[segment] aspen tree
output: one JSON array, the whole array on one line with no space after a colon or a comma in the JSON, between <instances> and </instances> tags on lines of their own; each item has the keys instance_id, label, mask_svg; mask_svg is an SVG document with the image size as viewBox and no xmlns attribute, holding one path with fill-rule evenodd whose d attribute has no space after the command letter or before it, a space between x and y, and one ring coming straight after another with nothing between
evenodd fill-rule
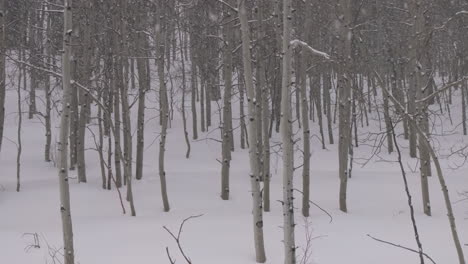
<instances>
[{"instance_id":1,"label":"aspen tree","mask_svg":"<svg viewBox=\"0 0 468 264\"><path fill-rule=\"evenodd\" d=\"M339 200L340 210L347 213L347 190L349 154L349 146L351 143L350 133L351 125L350 115L351 111L351 77L349 72L351 60L351 45L352 37L351 24L352 6L350 0L339 0L337 10L339 15L337 19L338 27L338 57L340 61L340 65L338 71L338 83L339 127L339 154L339 177L340 181Z\"/></svg>"},{"instance_id":2,"label":"aspen tree","mask_svg":"<svg viewBox=\"0 0 468 264\"><path fill-rule=\"evenodd\" d=\"M52 138L52 131L51 112L52 108L51 87L51 76L47 75L44 80L44 89L46 104L45 114L44 119L45 119L46 139L45 147L44 152L44 158L46 162L51 162L51 154L50 154ZM51 66L55 64L55 53L51 43L52 35L53 31L51 27L53 25L51 16L47 14L45 21L46 34L47 40L45 40L45 45L46 63L45 61L46 68L50 68ZM49 9L49 4L44 4L44 10L46 13Z\"/></svg>"},{"instance_id":3,"label":"aspen tree","mask_svg":"<svg viewBox=\"0 0 468 264\"><path fill-rule=\"evenodd\" d=\"M285 256L284 261L285 264L296 264L296 250L294 230L295 225L294 216L293 190L294 156L292 132L291 95L291 62L292 50L290 46L292 13L291 10L291 0L283 0L283 33L282 52L283 56L282 63L281 117L280 128L283 151L283 199L282 203L283 211L283 234L284 252Z\"/></svg>"},{"instance_id":4,"label":"aspen tree","mask_svg":"<svg viewBox=\"0 0 468 264\"><path fill-rule=\"evenodd\" d=\"M22 122L23 118L22 111L22 107L21 102L22 104L21 87L21 72L20 70L18 75L17 94L17 102L18 116L17 137L17 157L16 162L17 172L16 170L17 180L16 191L18 192L20 191L21 183L21 165L22 143L22 136L21 138Z\"/></svg>"},{"instance_id":5,"label":"aspen tree","mask_svg":"<svg viewBox=\"0 0 468 264\"><path fill-rule=\"evenodd\" d=\"M68 145L70 114L71 92L71 68L72 45L71 41L72 37L72 0L65 0L64 11L64 24L63 43L62 66L62 86L63 84L62 110L60 124L60 135L59 150L60 154L59 177L60 203L60 208L64 247L64 264L74 264L74 256L73 233L71 214L68 169Z\"/></svg>"},{"instance_id":6,"label":"aspen tree","mask_svg":"<svg viewBox=\"0 0 468 264\"><path fill-rule=\"evenodd\" d=\"M232 69L233 29L232 23L226 23L223 28L223 37L224 41L223 54L223 76L224 80L223 111L222 136L222 156L221 187L221 198L224 200L229 200L229 190L230 192L229 183L230 166L231 156L231 133L232 133L230 125L232 122L231 108L232 86ZM231 20L231 10L228 9L224 11L227 20Z\"/></svg>"},{"instance_id":7,"label":"aspen tree","mask_svg":"<svg viewBox=\"0 0 468 264\"><path fill-rule=\"evenodd\" d=\"M192 123L192 137L194 140L198 139L198 129L197 116L196 101L196 97L198 89L197 72L197 68L195 62L195 58L193 48L192 46L190 49L191 59L190 57L191 63L191 101Z\"/></svg>"},{"instance_id":8,"label":"aspen tree","mask_svg":"<svg viewBox=\"0 0 468 264\"><path fill-rule=\"evenodd\" d=\"M145 104L146 94L150 87L150 72L148 71L149 63L148 59L145 58L148 54L147 50L148 46L148 40L146 35L142 32L138 32L136 36L137 40L136 47L138 57L136 61L137 66L138 80L139 93L138 94L138 106L137 129L136 159L136 179L141 179L143 175L144 146L144 139L145 117ZM138 26L143 29L146 16L142 15L137 20ZM140 12L143 12L145 5L139 2L138 7Z\"/></svg>"},{"instance_id":9,"label":"aspen tree","mask_svg":"<svg viewBox=\"0 0 468 264\"><path fill-rule=\"evenodd\" d=\"M181 107L183 123L183 130L184 138L186 143L187 149L185 156L187 159L190 157L191 147L187 129L187 122L185 106L187 86L186 79L186 72L185 63L186 59L184 55L182 41L181 40L179 47L181 59L182 83L182 103ZM177 17L178 33L178 35L179 39L182 40L182 32L181 34L182 29L179 21L179 17Z\"/></svg>"},{"instance_id":10,"label":"aspen tree","mask_svg":"<svg viewBox=\"0 0 468 264\"><path fill-rule=\"evenodd\" d=\"M306 57L303 50L301 55L298 68L299 76L299 84L301 99L302 122L303 138L303 156L302 179L303 188L302 209L302 213L305 217L309 216L309 210L310 206L309 202L310 194L310 158L311 154L310 147L310 128L309 123L307 95L306 88L307 90L306 61Z\"/></svg>"},{"instance_id":11,"label":"aspen tree","mask_svg":"<svg viewBox=\"0 0 468 264\"><path fill-rule=\"evenodd\" d=\"M265 0L259 0L256 12L257 12L258 27L257 31L259 46L257 50L257 80L259 88L257 91L260 93L259 99L259 106L261 110L261 113L258 126L261 133L259 140L262 140L262 150L260 162L261 168L261 174L263 182L263 208L265 212L270 212L270 180L271 176L270 169L270 142L269 129L270 121L269 96L269 91L266 78L265 67L266 48L265 31L266 26L264 20L264 14L267 9Z\"/></svg>"},{"instance_id":12,"label":"aspen tree","mask_svg":"<svg viewBox=\"0 0 468 264\"><path fill-rule=\"evenodd\" d=\"M254 237L256 260L259 263L264 263L266 259L263 234L263 224L262 199L260 189L259 166L258 162L257 135L257 127L258 123L255 119L256 115L255 112L257 103L255 98L252 73L249 28L247 13L245 5L245 0L238 0L238 4L239 18L241 26L242 48L242 59L243 63L245 84L247 93L248 109L248 131L250 171L250 178L253 207L253 215Z\"/></svg>"},{"instance_id":13,"label":"aspen tree","mask_svg":"<svg viewBox=\"0 0 468 264\"><path fill-rule=\"evenodd\" d=\"M424 50L426 41L427 34L425 28L426 20L424 12L425 0L411 0L409 6L412 16L413 23L410 56L410 64L411 84L409 89L409 93L412 97L409 101L414 105L408 108L409 112L418 115L418 125L426 134L428 129L427 118L427 101L419 102L419 99L423 98L427 95L426 82L427 84L426 69L426 55ZM410 126L410 154L417 145L419 149L421 183L423 206L423 210L426 215L431 215L431 211L428 178L430 174L430 161L429 152L423 138L418 136L416 129L412 123Z\"/></svg>"},{"instance_id":14,"label":"aspen tree","mask_svg":"<svg viewBox=\"0 0 468 264\"><path fill-rule=\"evenodd\" d=\"M155 32L157 51L157 64L159 81L160 95L160 102L161 130L159 148L159 171L161 192L164 210L167 213L170 209L167 190L165 166L165 158L166 142L168 122L169 114L168 99L165 75L164 58L165 60L165 31L166 27L163 6L163 1L159 1L159 12L156 25Z\"/></svg>"}]
</instances>

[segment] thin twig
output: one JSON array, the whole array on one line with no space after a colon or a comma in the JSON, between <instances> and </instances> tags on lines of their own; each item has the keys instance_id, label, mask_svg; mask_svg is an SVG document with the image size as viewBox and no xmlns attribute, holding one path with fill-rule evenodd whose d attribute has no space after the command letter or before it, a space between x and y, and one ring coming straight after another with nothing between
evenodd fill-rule
<instances>
[{"instance_id":1,"label":"thin twig","mask_svg":"<svg viewBox=\"0 0 468 264\"><path fill-rule=\"evenodd\" d=\"M411 248L410 248L400 245L390 242L379 239L372 236L368 234L366 235L371 238L373 238L372 239L382 243L390 245L396 247L404 249L414 253L419 253L418 251ZM427 258L434 264L436 264L436 263L430 256L425 253L422 254Z\"/></svg>"},{"instance_id":2,"label":"thin twig","mask_svg":"<svg viewBox=\"0 0 468 264\"><path fill-rule=\"evenodd\" d=\"M172 259L169 252L169 248L167 246L166 248L166 253L169 260L171 264L175 264L175 260Z\"/></svg>"},{"instance_id":3,"label":"thin twig","mask_svg":"<svg viewBox=\"0 0 468 264\"><path fill-rule=\"evenodd\" d=\"M180 252L188 264L192 264L192 263L190 259L186 254L183 249L180 241L183 228L184 224L189 220L203 216L203 214L198 215L192 216L184 219L180 225L179 228L177 235L177 236L165 226L162 227L172 236L172 237L176 242ZM166 249L167 253L170 260L171 261L172 261L169 255L169 252L167 247ZM172 262L170 263L174 263L176 262Z\"/></svg>"},{"instance_id":4,"label":"thin twig","mask_svg":"<svg viewBox=\"0 0 468 264\"><path fill-rule=\"evenodd\" d=\"M412 197L410 193L405 170L402 161L402 156L395 132L395 127L392 122L391 119L390 121L392 132L393 139L398 156L398 161L404 183L405 191L407 198L408 205L410 209L410 216L414 232L415 238L418 248L418 253L420 257L421 264L424 264L424 259L423 257L424 253L418 230L414 213L414 208L412 202Z\"/></svg>"},{"instance_id":5,"label":"thin twig","mask_svg":"<svg viewBox=\"0 0 468 264\"><path fill-rule=\"evenodd\" d=\"M315 206L321 210L323 212L329 216L330 220L329 224L330 223L332 223L333 219L332 215L324 209L314 202L310 200L309 199L309 203L313 204ZM294 188L294 190L302 194L302 195L304 194L301 190Z\"/></svg>"}]
</instances>

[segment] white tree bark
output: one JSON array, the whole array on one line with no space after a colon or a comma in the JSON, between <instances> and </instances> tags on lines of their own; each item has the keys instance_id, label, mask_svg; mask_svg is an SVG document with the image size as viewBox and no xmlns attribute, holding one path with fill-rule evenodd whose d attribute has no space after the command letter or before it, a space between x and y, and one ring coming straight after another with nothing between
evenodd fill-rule
<instances>
[{"instance_id":1,"label":"white tree bark","mask_svg":"<svg viewBox=\"0 0 468 264\"><path fill-rule=\"evenodd\" d=\"M414 19L413 24L412 49L410 63L413 85L409 88L414 90L415 97L418 100L427 96L428 90L426 86L429 77L426 72L427 62L427 51L426 51L428 43L426 38L428 37L427 20L425 17L425 6L427 6L426 1L414 0L409 5L411 13ZM431 216L431 211L428 176L431 174L430 167L430 160L429 151L426 146L422 137L416 135L415 128L413 128L414 137L417 138L417 144L419 152L422 196L423 202L423 210L426 215ZM415 108L415 113L418 117L418 125L426 134L428 131L428 117L427 113L428 101L420 101L414 104Z\"/></svg>"},{"instance_id":2,"label":"white tree bark","mask_svg":"<svg viewBox=\"0 0 468 264\"><path fill-rule=\"evenodd\" d=\"M195 63L195 58L193 50L193 46L190 50L191 50L191 101L192 123L192 131L193 135L192 136L194 140L198 139L198 129L197 116L196 101L196 97L198 89L197 72L197 67Z\"/></svg>"},{"instance_id":3,"label":"white tree bark","mask_svg":"<svg viewBox=\"0 0 468 264\"><path fill-rule=\"evenodd\" d=\"M246 8L245 7L245 0L238 0L239 19L241 24L242 44L242 55L244 70L244 75L247 93L248 107L248 113L249 123L248 121L250 174L251 190L252 194L253 210L254 241L255 245L256 261L263 264L266 260L263 233L263 222L262 199L260 189L259 166L258 162L257 135L257 128L258 122L256 122L255 117L256 104L261 102L256 102L255 98L252 71L251 60L249 28Z\"/></svg>"},{"instance_id":4,"label":"white tree bark","mask_svg":"<svg viewBox=\"0 0 468 264\"><path fill-rule=\"evenodd\" d=\"M21 82L22 72L18 70L18 74L17 95L17 102L18 116L17 137L17 172L16 170L17 178L17 182L16 191L18 192L20 191L21 181L21 164L22 142L21 134L22 128L22 109L21 102L22 104L21 89Z\"/></svg>"},{"instance_id":5,"label":"white tree bark","mask_svg":"<svg viewBox=\"0 0 468 264\"><path fill-rule=\"evenodd\" d=\"M310 205L309 201L310 195L310 158L311 154L310 147L310 140L309 113L307 97L307 86L306 65L307 67L304 51L300 55L299 69L298 70L300 79L298 80L300 85L301 105L303 129L303 160L302 175L303 187L302 212L303 216L308 217Z\"/></svg>"},{"instance_id":6,"label":"white tree bark","mask_svg":"<svg viewBox=\"0 0 468 264\"><path fill-rule=\"evenodd\" d=\"M148 65L148 60L143 58L138 58L136 62L137 66L138 78L138 85L139 89L138 100L137 142L136 155L136 180L142 179L143 173L144 147L144 139L145 117L145 105L146 93L149 89L150 85L150 81L149 72L147 71ZM147 37L142 33L138 33L137 38L138 36L137 53L140 56L147 56L147 52L142 50L147 49Z\"/></svg>"},{"instance_id":7,"label":"white tree bark","mask_svg":"<svg viewBox=\"0 0 468 264\"><path fill-rule=\"evenodd\" d=\"M60 207L64 246L64 264L74 264L74 255L73 234L70 201L68 170L68 144L70 113L71 91L71 70L70 72L72 45L71 41L72 35L72 0L65 0L64 17L64 29L63 44L62 67L62 82L63 86L62 109L60 125L60 140L59 144L60 152L59 180L60 200Z\"/></svg>"},{"instance_id":8,"label":"white tree bark","mask_svg":"<svg viewBox=\"0 0 468 264\"><path fill-rule=\"evenodd\" d=\"M44 154L44 158L47 163L51 161L50 153L52 137L51 126L51 112L52 108L51 95L51 81L50 83L51 76L48 75L43 78L45 78L44 84L45 88L44 93L45 93L46 107L45 111L46 111L44 118L45 119L46 139ZM45 41L45 45L46 61L45 65L47 65L46 68L50 68L55 63L55 59L51 59L56 55L52 52L53 50L52 46L50 41ZM51 27L52 23L52 17L48 14L45 20L46 34L47 38L50 39L52 35L52 31ZM48 11L48 6L46 3L43 10ZM18 81L21 82L21 80Z\"/></svg>"},{"instance_id":9,"label":"white tree bark","mask_svg":"<svg viewBox=\"0 0 468 264\"><path fill-rule=\"evenodd\" d=\"M262 140L262 144L260 164L261 176L263 180L263 208L265 212L270 212L270 180L271 176L270 169L270 140L269 131L270 121L269 96L269 91L270 87L267 86L265 61L267 51L266 48L265 34L266 23L264 18L264 14L267 9L265 0L260 0L257 4L257 19L258 21L257 38L260 43L257 49L257 84L260 88L256 90L261 94L256 98L259 98L259 105L261 109L261 113L259 122L259 134L262 136L257 140Z\"/></svg>"},{"instance_id":10,"label":"white tree bark","mask_svg":"<svg viewBox=\"0 0 468 264\"><path fill-rule=\"evenodd\" d=\"M223 112L222 135L222 159L221 182L221 198L228 201L230 188L229 181L230 170L231 154L231 129L230 125L232 122L231 107L232 85L232 50L233 32L232 23L228 23L223 28L224 47L223 48L223 71L224 85ZM227 19L230 19L230 14L226 12Z\"/></svg>"},{"instance_id":11,"label":"white tree bark","mask_svg":"<svg viewBox=\"0 0 468 264\"><path fill-rule=\"evenodd\" d=\"M350 120L351 106L350 102L351 98L351 77L349 74L351 55L351 42L352 36L351 27L351 8L352 8L350 0L340 0L338 8L340 18L338 32L339 43L338 50L338 56L340 65L338 71L339 109L339 175L340 181L339 200L340 210L347 213L347 192L348 170L349 157L348 156L349 146L351 142L350 132L351 126Z\"/></svg>"},{"instance_id":12,"label":"white tree bark","mask_svg":"<svg viewBox=\"0 0 468 264\"><path fill-rule=\"evenodd\" d=\"M282 81L281 114L280 128L283 150L283 199L282 203L283 207L283 234L284 252L285 256L284 261L285 264L295 264L296 262L294 227L295 226L294 219L293 187L294 157L292 134L291 98L291 93L290 89L291 81L291 58L292 50L290 46L291 32L291 0L283 0L283 34L282 51L283 55L282 68Z\"/></svg>"},{"instance_id":13,"label":"white tree bark","mask_svg":"<svg viewBox=\"0 0 468 264\"><path fill-rule=\"evenodd\" d=\"M187 129L187 122L185 105L186 97L187 86L186 79L186 74L185 63L186 59L184 55L182 41L179 46L181 60L182 82L182 103L181 107L183 123L183 130L184 138L186 143L187 149L185 156L187 159L190 157L191 147ZM178 33L179 39L182 40L182 33L180 27L179 20L177 20L177 24L179 28Z\"/></svg>"},{"instance_id":14,"label":"white tree bark","mask_svg":"<svg viewBox=\"0 0 468 264\"><path fill-rule=\"evenodd\" d=\"M156 34L157 56L158 57L157 62L159 82L160 88L160 103L161 129L159 151L159 172L161 188L161 192L164 210L167 213L170 209L167 192L166 175L164 166L165 160L165 152L168 121L169 114L168 99L166 83L164 70L165 46L165 35L163 22L160 16L156 28Z\"/></svg>"}]
</instances>

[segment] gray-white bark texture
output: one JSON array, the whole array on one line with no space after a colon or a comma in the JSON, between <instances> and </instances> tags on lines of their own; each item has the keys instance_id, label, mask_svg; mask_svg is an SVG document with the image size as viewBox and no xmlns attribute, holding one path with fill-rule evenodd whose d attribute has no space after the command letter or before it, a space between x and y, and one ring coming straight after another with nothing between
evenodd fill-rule
<instances>
[{"instance_id":1,"label":"gray-white bark texture","mask_svg":"<svg viewBox=\"0 0 468 264\"><path fill-rule=\"evenodd\" d=\"M253 213L254 241L255 247L256 261L259 263L264 263L266 259L264 243L263 220L262 199L260 189L260 184L257 141L257 130L258 123L255 119L256 116L255 111L257 107L257 103L255 99L251 61L250 40L250 36L247 13L245 5L245 0L238 0L239 19L241 24L242 46L242 59L243 63L245 84L247 93L248 107L249 155L251 192L252 193Z\"/></svg>"},{"instance_id":2,"label":"gray-white bark texture","mask_svg":"<svg viewBox=\"0 0 468 264\"><path fill-rule=\"evenodd\" d=\"M291 62L292 50L290 46L291 32L291 19L292 15L291 8L291 0L283 0L283 34L282 51L283 55L282 68L281 111L281 120L280 124L281 140L283 148L283 199L282 203L283 211L283 225L284 261L285 264L296 264L296 249L294 231L295 231L293 190L294 156L292 133L291 96Z\"/></svg>"},{"instance_id":3,"label":"gray-white bark texture","mask_svg":"<svg viewBox=\"0 0 468 264\"><path fill-rule=\"evenodd\" d=\"M68 142L69 132L71 91L71 68L72 45L71 40L72 36L72 0L65 0L64 17L63 53L62 58L62 83L63 87L62 106L62 110L60 124L60 139L59 146L60 154L59 177L60 203L60 210L61 216L64 247L64 264L74 264L74 256L73 233L71 214L68 169Z\"/></svg>"},{"instance_id":4,"label":"gray-white bark texture","mask_svg":"<svg viewBox=\"0 0 468 264\"><path fill-rule=\"evenodd\" d=\"M165 48L165 40L164 38L165 34L162 13L155 28L156 36L156 43L158 52L157 55L157 64L159 81L160 95L160 104L161 128L159 148L159 171L161 191L162 198L164 210L166 212L170 211L167 189L165 166L165 153L167 132L169 113L168 98L167 91L164 68Z\"/></svg>"},{"instance_id":5,"label":"gray-white bark texture","mask_svg":"<svg viewBox=\"0 0 468 264\"><path fill-rule=\"evenodd\" d=\"M351 143L350 133L351 125L350 121L351 107L351 78L350 73L352 32L351 29L352 17L352 6L350 0L340 0L337 8L339 16L338 39L338 58L340 63L338 71L338 87L339 127L339 177L340 181L339 200L340 210L347 213L347 191L349 152L349 146Z\"/></svg>"}]
</instances>

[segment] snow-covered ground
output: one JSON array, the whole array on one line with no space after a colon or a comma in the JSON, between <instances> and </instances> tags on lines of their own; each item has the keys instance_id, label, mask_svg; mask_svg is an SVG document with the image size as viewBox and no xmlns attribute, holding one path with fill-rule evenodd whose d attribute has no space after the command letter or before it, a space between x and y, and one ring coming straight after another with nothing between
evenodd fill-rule
<instances>
[{"instance_id":1,"label":"snow-covered ground","mask_svg":"<svg viewBox=\"0 0 468 264\"><path fill-rule=\"evenodd\" d=\"M88 183L79 185L76 180L70 180L76 263L143 264L168 263L165 247L169 247L172 256L180 263L184 263L175 243L163 227L176 231L183 219L192 215L204 214L186 223L182 236L183 247L194 263L213 264L255 263L252 230L251 201L248 172L249 168L247 150L240 150L238 136L231 166L231 199L223 202L219 196L221 167L218 161L221 151L220 144L204 137L219 137L219 131L215 130L208 135L202 133L198 142L192 142L192 153L190 159L185 159L185 146L178 111L168 135L166 165L171 212L163 213L157 167L159 125L153 108L147 111L146 142L143 180L133 182L137 217L123 215L116 189L102 191L97 153L90 149L86 152ZM383 161L375 157L367 166L354 165L353 178L348 182L348 214L338 211L338 167L336 145L328 145L324 151L315 136L312 142L311 177L311 199L329 212L334 218L330 224L328 216L312 205L309 220L304 220L298 208L296 212L296 235L299 257L305 244L305 221L310 222L312 255L310 264L376 264L419 263L417 254L374 241L366 234L416 249L401 173L397 163ZM0 263L18 264L52 263L46 243L58 249L62 244L57 172L52 163L43 162L44 129L39 119L29 120L24 114L21 192L16 193L16 144L17 115L15 90L7 93L7 113L5 137L0 157ZM409 158L404 148L404 163L408 164L407 169L419 229L424 250L439 264L457 263L456 252L452 241L440 186L435 176L430 178L430 190L433 216L429 217L422 213L419 177L410 171L410 167L417 168L416 161ZM280 156L272 155L272 211L264 214L264 224L267 264L283 264L282 215L280 201L282 194ZM467 190L467 167L451 170L446 160L442 160L445 174L453 202L462 198L458 193ZM463 244L468 243L468 202L453 203L460 237ZM438 147L443 151L464 138L460 134L438 139ZM370 147L362 145L356 151L355 158L370 156ZM33 241L32 232L39 235L40 248L29 248ZM301 169L297 169L295 185L301 187ZM396 156L387 156L384 149L380 157L395 161ZM300 194L296 193L296 207L300 208ZM312 123L313 134L318 134L317 123ZM89 137L86 145L94 147ZM147 96L154 101L155 95L151 93ZM402 138L400 144L407 145ZM455 117L461 114L451 113Z\"/></svg>"}]
</instances>

